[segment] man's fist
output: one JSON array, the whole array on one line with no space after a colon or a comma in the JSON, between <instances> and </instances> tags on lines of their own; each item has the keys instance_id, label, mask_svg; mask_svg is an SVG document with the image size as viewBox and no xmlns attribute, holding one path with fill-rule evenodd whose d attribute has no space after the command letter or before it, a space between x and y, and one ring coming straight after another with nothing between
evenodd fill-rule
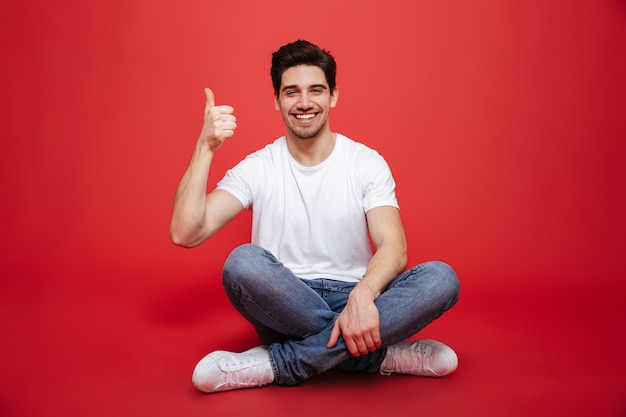
<instances>
[{"instance_id":1,"label":"man's fist","mask_svg":"<svg viewBox=\"0 0 626 417\"><path fill-rule=\"evenodd\" d=\"M210 149L214 151L218 149L226 139L232 137L237 126L233 107L226 105L222 105L216 106L214 95L211 89L205 87L206 102L204 114L204 122L200 138L201 140L206 141Z\"/></svg>"}]
</instances>

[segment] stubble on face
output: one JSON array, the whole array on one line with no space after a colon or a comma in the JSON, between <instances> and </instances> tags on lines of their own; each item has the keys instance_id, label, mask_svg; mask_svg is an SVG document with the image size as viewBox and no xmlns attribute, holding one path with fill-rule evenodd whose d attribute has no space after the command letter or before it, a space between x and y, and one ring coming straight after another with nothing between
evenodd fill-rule
<instances>
[{"instance_id":1,"label":"stubble on face","mask_svg":"<svg viewBox=\"0 0 626 417\"><path fill-rule=\"evenodd\" d=\"M313 139L317 137L322 131L326 127L327 122L321 125L317 126L312 126L307 128L303 128L298 126L294 126L291 124L291 120L284 120L288 130L295 138L305 140Z\"/></svg>"},{"instance_id":2,"label":"stubble on face","mask_svg":"<svg viewBox=\"0 0 626 417\"><path fill-rule=\"evenodd\" d=\"M281 111L281 114L289 135L297 139L308 140L318 138L328 130L328 113L330 108L334 107L336 100L334 96L335 91L329 91L324 72L319 67L303 65L288 69L283 75L283 82L280 94L277 98L277 109ZM297 115L313 115L311 119L299 120Z\"/></svg>"}]
</instances>

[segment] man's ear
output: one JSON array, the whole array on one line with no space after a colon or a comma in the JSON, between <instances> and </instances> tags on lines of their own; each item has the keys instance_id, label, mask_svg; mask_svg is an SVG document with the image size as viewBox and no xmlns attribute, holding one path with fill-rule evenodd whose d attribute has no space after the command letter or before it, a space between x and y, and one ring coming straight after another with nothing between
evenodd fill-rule
<instances>
[{"instance_id":1,"label":"man's ear","mask_svg":"<svg viewBox=\"0 0 626 417\"><path fill-rule=\"evenodd\" d=\"M278 97L277 95L274 95L274 105L276 110L279 111L280 109Z\"/></svg>"},{"instance_id":2,"label":"man's ear","mask_svg":"<svg viewBox=\"0 0 626 417\"><path fill-rule=\"evenodd\" d=\"M338 99L339 91L337 87L335 87L332 92L331 96L330 107L333 108L336 106Z\"/></svg>"}]
</instances>

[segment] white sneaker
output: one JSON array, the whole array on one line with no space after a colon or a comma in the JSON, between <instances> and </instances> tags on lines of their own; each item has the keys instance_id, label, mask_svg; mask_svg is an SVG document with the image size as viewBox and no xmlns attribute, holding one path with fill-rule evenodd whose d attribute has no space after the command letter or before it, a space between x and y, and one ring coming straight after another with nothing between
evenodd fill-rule
<instances>
[{"instance_id":1,"label":"white sneaker","mask_svg":"<svg viewBox=\"0 0 626 417\"><path fill-rule=\"evenodd\" d=\"M391 373L408 374L420 376L439 377L447 375L455 371L458 365L458 359L456 354L451 348L444 344L435 340L426 339L420 340L404 342L388 347L387 354L380 367L380 373L383 375L390 375Z\"/></svg>"},{"instance_id":2,"label":"white sneaker","mask_svg":"<svg viewBox=\"0 0 626 417\"><path fill-rule=\"evenodd\" d=\"M235 353L224 351L216 351L209 354L199 361L194 370L192 378L193 385L198 389L206 393L210 393L252 387L259 387L274 382L274 375L269 358L267 346L260 346L241 353Z\"/></svg>"}]
</instances>

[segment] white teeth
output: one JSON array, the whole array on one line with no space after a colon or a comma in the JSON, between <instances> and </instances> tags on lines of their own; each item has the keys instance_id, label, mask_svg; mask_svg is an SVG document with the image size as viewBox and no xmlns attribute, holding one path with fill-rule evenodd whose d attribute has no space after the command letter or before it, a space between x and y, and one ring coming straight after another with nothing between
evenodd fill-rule
<instances>
[{"instance_id":1,"label":"white teeth","mask_svg":"<svg viewBox=\"0 0 626 417\"><path fill-rule=\"evenodd\" d=\"M301 119L309 119L314 117L316 115L314 114L300 114L296 115L296 118Z\"/></svg>"}]
</instances>

